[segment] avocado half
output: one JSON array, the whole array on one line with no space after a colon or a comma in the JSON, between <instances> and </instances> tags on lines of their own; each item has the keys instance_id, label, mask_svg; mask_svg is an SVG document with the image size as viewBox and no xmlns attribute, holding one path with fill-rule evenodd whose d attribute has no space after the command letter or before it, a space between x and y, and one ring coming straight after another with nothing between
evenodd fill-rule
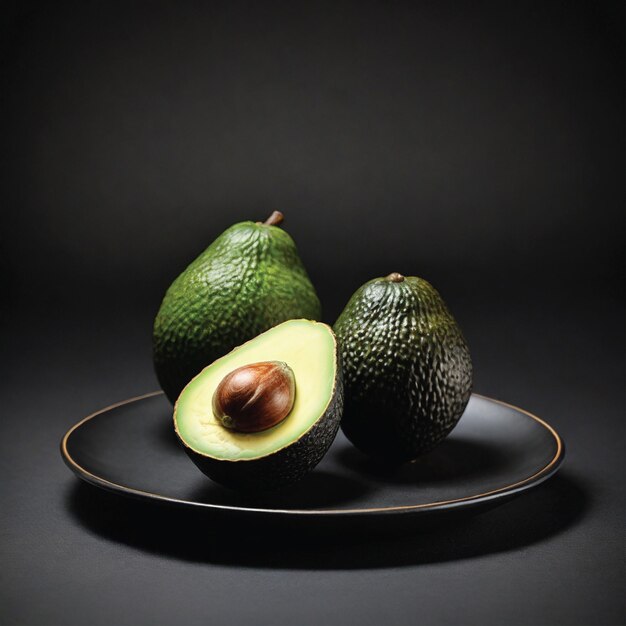
<instances>
[{"instance_id":1,"label":"avocado half","mask_svg":"<svg viewBox=\"0 0 626 626\"><path fill-rule=\"evenodd\" d=\"M339 428L343 405L343 386L337 343L332 329L326 324L298 318L282 323L234 349L205 368L186 385L175 403L174 414L175 430L187 453L200 470L211 479L227 487L246 490L272 490L299 480L318 464L331 445ZM295 399L292 410L281 423L261 432L247 433L233 431L224 427L213 413L212 400L217 387L224 377L237 368L262 361L282 361L291 368L295 377Z\"/></svg>"}]
</instances>

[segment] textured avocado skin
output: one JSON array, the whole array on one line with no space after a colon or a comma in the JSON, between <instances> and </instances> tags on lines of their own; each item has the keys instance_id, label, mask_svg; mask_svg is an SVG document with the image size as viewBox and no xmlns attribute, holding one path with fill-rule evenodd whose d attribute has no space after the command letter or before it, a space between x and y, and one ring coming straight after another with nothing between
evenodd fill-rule
<instances>
[{"instance_id":1,"label":"textured avocado skin","mask_svg":"<svg viewBox=\"0 0 626 626\"><path fill-rule=\"evenodd\" d=\"M381 277L368 282L355 292L334 325L342 356L345 392L345 405L341 428L350 441L366 454L385 461L399 463L411 460L432 449L446 437L459 420L469 400L472 387L472 365L468 347L460 329L437 291L426 281L417 277L407 277L399 283Z\"/></svg>"},{"instance_id":2,"label":"textured avocado skin","mask_svg":"<svg viewBox=\"0 0 626 626\"><path fill-rule=\"evenodd\" d=\"M282 228L249 221L236 224L225 231L174 281L167 291L155 319L153 333L153 358L158 381L169 399L173 404L184 386L204 367L242 343L286 320L296 318L321 319L321 305L291 238Z\"/></svg>"},{"instance_id":3,"label":"textured avocado skin","mask_svg":"<svg viewBox=\"0 0 626 626\"><path fill-rule=\"evenodd\" d=\"M337 365L335 382L331 399L324 413L302 437L285 447L267 456L257 459L233 461L217 459L203 455L188 447L183 440L179 437L189 457L204 474L213 480L227 487L242 491L271 491L296 482L302 478L320 462L332 444L339 429L343 408L343 383L340 356L336 352Z\"/></svg>"}]
</instances>

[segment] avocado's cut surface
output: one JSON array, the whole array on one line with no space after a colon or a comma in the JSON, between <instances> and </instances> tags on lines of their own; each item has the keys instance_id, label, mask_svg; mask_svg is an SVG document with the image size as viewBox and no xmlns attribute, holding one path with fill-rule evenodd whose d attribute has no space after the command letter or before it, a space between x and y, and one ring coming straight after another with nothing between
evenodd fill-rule
<instances>
[{"instance_id":1,"label":"avocado's cut surface","mask_svg":"<svg viewBox=\"0 0 626 626\"><path fill-rule=\"evenodd\" d=\"M472 367L469 350L460 329L437 291L424 279L393 274L369 281L355 292L334 325L342 357L345 391L345 407L341 428L353 444L367 454L391 462L404 462L415 458L433 448L446 437L459 420L470 397L472 385Z\"/></svg>"},{"instance_id":2,"label":"avocado's cut surface","mask_svg":"<svg viewBox=\"0 0 626 626\"><path fill-rule=\"evenodd\" d=\"M230 227L211 244L168 288L155 320L153 332L153 355L157 377L168 398L174 402L182 389L202 368L258 334L288 319L303 318L318 320L321 316L320 302L299 257L293 239L277 225L283 217L276 211L265 223L243 222Z\"/></svg>"},{"instance_id":3,"label":"avocado's cut surface","mask_svg":"<svg viewBox=\"0 0 626 626\"><path fill-rule=\"evenodd\" d=\"M202 370L184 389L176 403L174 413L175 429L191 458L205 474L226 486L251 489L271 489L299 479L319 462L330 446L338 430L342 411L342 380L335 337L329 326L312 321L299 319L285 322L252 339ZM238 432L225 428L214 414L212 403L214 394L221 381L234 370L245 365L265 361L281 361L291 367L295 380L295 400L288 416L277 425L265 430L250 433Z\"/></svg>"}]
</instances>

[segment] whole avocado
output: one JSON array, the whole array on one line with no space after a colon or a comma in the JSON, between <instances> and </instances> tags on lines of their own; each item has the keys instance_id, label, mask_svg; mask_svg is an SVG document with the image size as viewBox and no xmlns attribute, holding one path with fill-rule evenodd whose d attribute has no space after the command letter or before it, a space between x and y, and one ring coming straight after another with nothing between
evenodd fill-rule
<instances>
[{"instance_id":1,"label":"whole avocado","mask_svg":"<svg viewBox=\"0 0 626 626\"><path fill-rule=\"evenodd\" d=\"M469 350L461 331L438 292L424 279L393 273L386 277L372 279L355 292L334 325L334 330L339 341L343 364L345 401L342 429L349 440L364 453L384 461L398 463L410 461L432 449L448 435L460 418L470 398L472 386L472 365Z\"/></svg>"},{"instance_id":2,"label":"whole avocado","mask_svg":"<svg viewBox=\"0 0 626 626\"><path fill-rule=\"evenodd\" d=\"M321 319L320 301L301 261L292 238L278 226L284 217L276 210L264 223L247 221L233 225L224 232L180 274L167 290L155 319L153 331L153 359L158 380L169 400L173 403L187 383L202 369L237 346L280 323L293 318Z\"/></svg>"}]
</instances>

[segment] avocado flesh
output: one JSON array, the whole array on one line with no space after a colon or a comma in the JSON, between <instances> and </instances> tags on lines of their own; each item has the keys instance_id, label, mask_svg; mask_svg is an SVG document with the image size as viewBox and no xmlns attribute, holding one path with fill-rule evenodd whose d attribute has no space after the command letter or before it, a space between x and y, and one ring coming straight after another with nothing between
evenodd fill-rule
<instances>
[{"instance_id":1,"label":"avocado flesh","mask_svg":"<svg viewBox=\"0 0 626 626\"><path fill-rule=\"evenodd\" d=\"M431 450L447 436L460 418L470 397L472 384L472 365L469 350L461 331L440 295L428 282L420 278L392 275L370 281L356 291L334 325L342 356L345 392L345 405L341 429L354 445L368 455L392 463L409 461Z\"/></svg>"},{"instance_id":2,"label":"avocado flesh","mask_svg":"<svg viewBox=\"0 0 626 626\"><path fill-rule=\"evenodd\" d=\"M170 401L174 403L184 386L203 368L236 347L283 321L296 318L320 320L321 306L291 237L278 226L248 221L233 225L223 233L171 284L164 297L154 322L153 335L153 353L155 370L160 384Z\"/></svg>"},{"instance_id":3,"label":"avocado flesh","mask_svg":"<svg viewBox=\"0 0 626 626\"><path fill-rule=\"evenodd\" d=\"M335 345L332 335L325 325L302 320L292 320L272 329L234 350L207 367L187 385L176 404L176 427L179 435L186 445L201 454L224 460L248 460L266 456L283 448L304 435L324 412L332 396L336 372ZM256 362L273 360L287 363L294 373L296 384L296 394L293 408L285 420L272 428L256 433L239 433L225 428L213 415L212 400L215 389L224 377L238 367Z\"/></svg>"}]
</instances>

